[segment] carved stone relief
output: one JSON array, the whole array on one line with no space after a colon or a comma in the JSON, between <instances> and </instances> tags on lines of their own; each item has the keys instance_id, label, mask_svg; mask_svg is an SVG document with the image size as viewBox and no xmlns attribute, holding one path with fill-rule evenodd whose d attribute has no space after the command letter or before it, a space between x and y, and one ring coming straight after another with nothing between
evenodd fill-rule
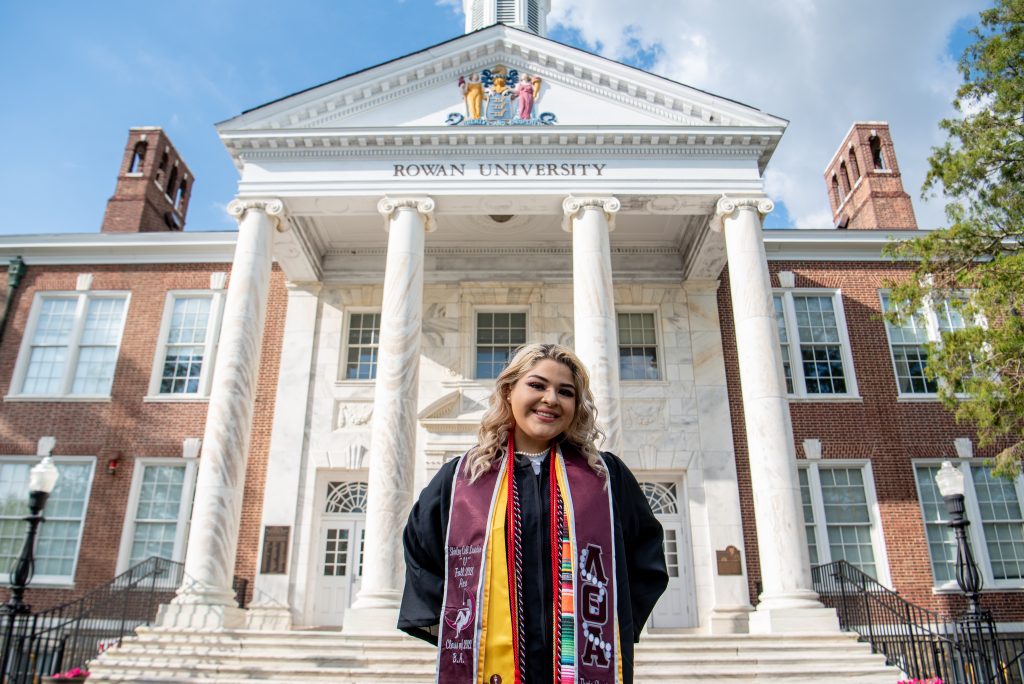
<instances>
[{"instance_id":1,"label":"carved stone relief","mask_svg":"<svg viewBox=\"0 0 1024 684\"><path fill-rule=\"evenodd\" d=\"M337 402L336 409L335 429L367 429L372 419L373 404L369 402Z\"/></svg>"}]
</instances>

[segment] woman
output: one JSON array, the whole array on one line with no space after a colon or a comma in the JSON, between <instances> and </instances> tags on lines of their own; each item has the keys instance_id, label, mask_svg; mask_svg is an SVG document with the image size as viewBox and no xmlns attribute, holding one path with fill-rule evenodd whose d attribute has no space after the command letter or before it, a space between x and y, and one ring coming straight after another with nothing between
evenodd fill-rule
<instances>
[{"instance_id":1,"label":"woman","mask_svg":"<svg viewBox=\"0 0 1024 684\"><path fill-rule=\"evenodd\" d=\"M596 412L586 369L571 351L558 345L536 344L522 348L499 376L479 433L479 444L460 458L445 465L423 491L412 510L404 534L407 575L398 628L439 646L438 679L446 684L505 684L585 681L606 684L632 682L632 646L667 583L661 529L633 475L615 455L596 452Z\"/></svg>"}]
</instances>

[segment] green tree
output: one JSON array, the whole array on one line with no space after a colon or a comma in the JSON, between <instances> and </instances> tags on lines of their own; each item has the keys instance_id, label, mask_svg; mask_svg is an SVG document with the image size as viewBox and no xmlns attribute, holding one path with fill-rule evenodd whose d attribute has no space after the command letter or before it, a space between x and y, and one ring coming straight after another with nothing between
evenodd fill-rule
<instances>
[{"instance_id":1,"label":"green tree","mask_svg":"<svg viewBox=\"0 0 1024 684\"><path fill-rule=\"evenodd\" d=\"M957 420L976 426L981 446L1010 442L996 457L996 474L1011 477L1019 473L1024 450L1024 255L1024 0L996 0L994 7L981 12L979 24L972 32L975 41L966 48L958 67L963 79L954 103L958 115L939 124L948 133L947 143L933 150L923 190L924 195L940 190L949 200L946 210L949 226L891 246L890 256L917 263L911 279L893 285L893 301L903 302L901 311L918 311L931 302L953 301L966 320L980 320L985 324L943 334L941 343L931 348L926 373L938 383L939 398L954 411ZM893 311L888 315L894 322L899 314Z\"/></svg>"}]
</instances>

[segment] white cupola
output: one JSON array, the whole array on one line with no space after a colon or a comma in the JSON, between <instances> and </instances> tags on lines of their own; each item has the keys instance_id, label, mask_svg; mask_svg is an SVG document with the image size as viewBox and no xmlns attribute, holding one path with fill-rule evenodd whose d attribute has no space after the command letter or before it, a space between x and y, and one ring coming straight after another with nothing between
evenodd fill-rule
<instances>
[{"instance_id":1,"label":"white cupola","mask_svg":"<svg viewBox=\"0 0 1024 684\"><path fill-rule=\"evenodd\" d=\"M547 30L547 16L550 11L550 0L463 0L463 6L466 19L465 30L469 33L499 23L527 31L546 38Z\"/></svg>"}]
</instances>

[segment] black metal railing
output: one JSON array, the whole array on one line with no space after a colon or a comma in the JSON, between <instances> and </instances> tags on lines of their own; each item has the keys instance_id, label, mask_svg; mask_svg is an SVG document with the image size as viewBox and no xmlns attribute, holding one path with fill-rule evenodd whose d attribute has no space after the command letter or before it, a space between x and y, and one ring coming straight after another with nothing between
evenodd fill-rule
<instances>
[{"instance_id":1,"label":"black metal railing","mask_svg":"<svg viewBox=\"0 0 1024 684\"><path fill-rule=\"evenodd\" d=\"M811 568L814 588L823 603L836 609L842 630L857 632L862 639L870 643L874 652L883 654L889 664L898 667L911 678L923 680L939 677L947 684L1024 684L1021 655L1024 650L1024 637L1000 636L989 614L966 614L954 619L914 605L847 562L843 560Z\"/></svg>"},{"instance_id":2,"label":"black metal railing","mask_svg":"<svg viewBox=\"0 0 1024 684\"><path fill-rule=\"evenodd\" d=\"M8 654L8 667L2 682L6 684L33 684L40 677L77 667L85 668L87 662L108 648L120 645L123 638L133 633L138 627L151 624L156 617L159 606L170 602L185 578L183 564L158 557L151 557L78 599L43 611L13 616L14 622L8 638L0 645ZM233 587L239 607L247 605L248 581L235 577Z\"/></svg>"}]
</instances>

